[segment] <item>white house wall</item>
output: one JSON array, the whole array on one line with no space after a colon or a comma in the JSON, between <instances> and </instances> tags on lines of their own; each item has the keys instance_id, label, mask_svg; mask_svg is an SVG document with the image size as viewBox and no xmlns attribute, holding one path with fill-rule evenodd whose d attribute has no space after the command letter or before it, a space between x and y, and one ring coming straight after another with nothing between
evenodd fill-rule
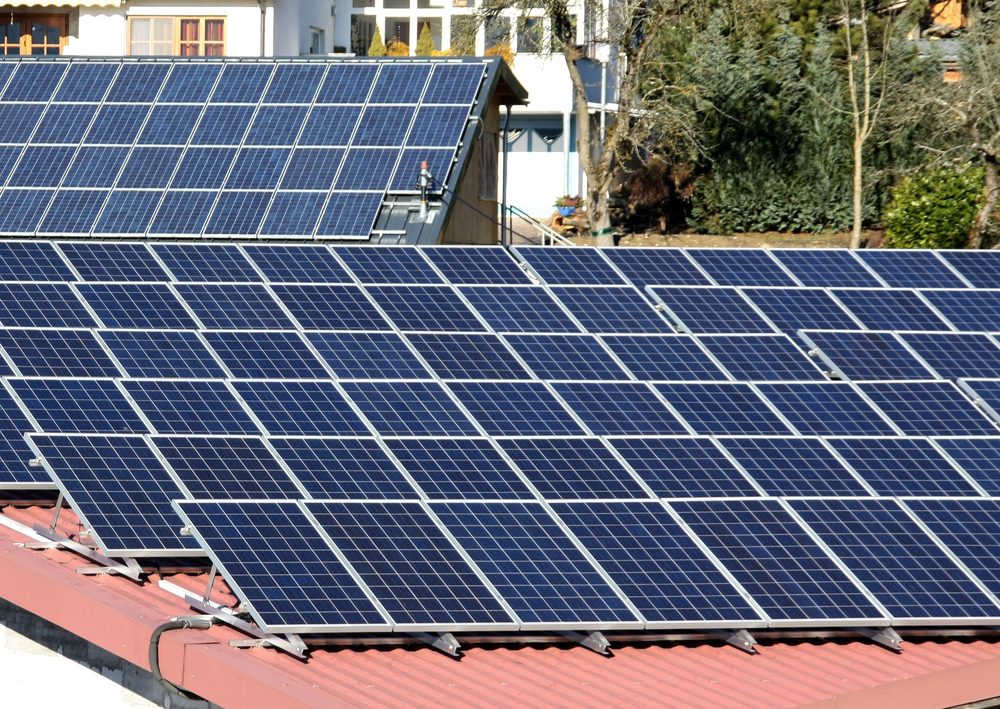
<instances>
[{"instance_id":1,"label":"white house wall","mask_svg":"<svg viewBox=\"0 0 1000 709\"><path fill-rule=\"evenodd\" d=\"M310 53L311 41L311 32L313 28L324 32L325 53L332 53L334 44L334 18L331 12L332 3L328 0L274 0L274 13L280 19L278 33L274 39L274 56L297 56Z\"/></svg>"}]
</instances>

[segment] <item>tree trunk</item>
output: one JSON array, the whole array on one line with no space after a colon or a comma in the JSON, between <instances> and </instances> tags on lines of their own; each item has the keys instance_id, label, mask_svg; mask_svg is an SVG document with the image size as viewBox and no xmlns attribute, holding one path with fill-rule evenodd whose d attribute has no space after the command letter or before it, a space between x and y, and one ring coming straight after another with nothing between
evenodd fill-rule
<instances>
[{"instance_id":1,"label":"tree trunk","mask_svg":"<svg viewBox=\"0 0 1000 709\"><path fill-rule=\"evenodd\" d=\"M615 246L610 219L607 191L603 190L595 190L590 193L590 227L594 237L594 246Z\"/></svg>"},{"instance_id":2,"label":"tree trunk","mask_svg":"<svg viewBox=\"0 0 1000 709\"><path fill-rule=\"evenodd\" d=\"M861 245L861 235L863 212L863 190L862 173L863 141L860 136L856 136L854 143L854 168L853 191L853 224L850 245L850 249L858 249Z\"/></svg>"},{"instance_id":3,"label":"tree trunk","mask_svg":"<svg viewBox=\"0 0 1000 709\"><path fill-rule=\"evenodd\" d=\"M970 231L967 245L968 249L982 249L983 236L988 223L997 206L1000 187L998 183L997 166L997 156L988 154L985 157L985 177L986 199L984 204L978 214Z\"/></svg>"}]
</instances>

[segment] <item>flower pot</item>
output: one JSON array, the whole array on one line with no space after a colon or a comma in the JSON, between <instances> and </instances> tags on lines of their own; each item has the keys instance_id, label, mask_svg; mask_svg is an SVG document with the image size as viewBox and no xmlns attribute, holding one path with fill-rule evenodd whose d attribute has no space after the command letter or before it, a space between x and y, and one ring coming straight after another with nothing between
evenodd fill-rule
<instances>
[{"instance_id":1,"label":"flower pot","mask_svg":"<svg viewBox=\"0 0 1000 709\"><path fill-rule=\"evenodd\" d=\"M575 212L576 206L564 206L562 207L557 207L559 214L563 217L567 217L571 215Z\"/></svg>"}]
</instances>

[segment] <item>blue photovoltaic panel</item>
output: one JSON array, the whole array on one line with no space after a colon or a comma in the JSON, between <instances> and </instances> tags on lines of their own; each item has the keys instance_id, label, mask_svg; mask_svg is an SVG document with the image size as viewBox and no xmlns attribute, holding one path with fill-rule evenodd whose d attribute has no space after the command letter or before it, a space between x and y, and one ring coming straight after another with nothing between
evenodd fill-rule
<instances>
[{"instance_id":1,"label":"blue photovoltaic panel","mask_svg":"<svg viewBox=\"0 0 1000 709\"><path fill-rule=\"evenodd\" d=\"M130 190L119 190L111 192L100 216L92 228L95 235L138 235L144 233L160 202L161 195L157 192Z\"/></svg>"},{"instance_id":2,"label":"blue photovoltaic panel","mask_svg":"<svg viewBox=\"0 0 1000 709\"><path fill-rule=\"evenodd\" d=\"M447 286L376 286L366 288L370 294L387 315L402 331L442 331L446 332L465 331L486 331L485 327L454 290Z\"/></svg>"},{"instance_id":3,"label":"blue photovoltaic panel","mask_svg":"<svg viewBox=\"0 0 1000 709\"><path fill-rule=\"evenodd\" d=\"M257 266L270 282L329 283L350 283L351 279L344 269L326 247L305 245L299 246L269 244L265 245L250 245L243 247Z\"/></svg>"},{"instance_id":4,"label":"blue photovoltaic panel","mask_svg":"<svg viewBox=\"0 0 1000 709\"><path fill-rule=\"evenodd\" d=\"M344 262L354 275L364 284L439 284L443 282L441 278L421 255L417 249L412 247L386 247L375 249L365 247L337 247L333 250Z\"/></svg>"},{"instance_id":5,"label":"blue photovoltaic panel","mask_svg":"<svg viewBox=\"0 0 1000 709\"><path fill-rule=\"evenodd\" d=\"M263 94L267 83L275 67L265 63L257 64L234 64L225 64L222 75L217 84L211 100L212 103L257 103Z\"/></svg>"},{"instance_id":6,"label":"blue photovoltaic panel","mask_svg":"<svg viewBox=\"0 0 1000 709\"><path fill-rule=\"evenodd\" d=\"M381 147L402 145L413 119L414 109L410 108L394 106L375 106L369 105L364 110L351 142L351 145Z\"/></svg>"},{"instance_id":7,"label":"blue photovoltaic panel","mask_svg":"<svg viewBox=\"0 0 1000 709\"><path fill-rule=\"evenodd\" d=\"M146 123L138 137L137 144L142 145L186 145L191 134L202 112L202 107L187 105L180 106L170 105L158 105L153 108Z\"/></svg>"},{"instance_id":8,"label":"blue photovoltaic panel","mask_svg":"<svg viewBox=\"0 0 1000 709\"><path fill-rule=\"evenodd\" d=\"M505 347L498 336L483 334L409 334L408 339L436 373L444 379L529 379L530 375L517 361Z\"/></svg>"},{"instance_id":9,"label":"blue photovoltaic panel","mask_svg":"<svg viewBox=\"0 0 1000 709\"><path fill-rule=\"evenodd\" d=\"M441 272L450 283L465 285L481 285L530 284L530 280L514 259L509 256L503 248L497 247L462 246L449 246L445 247L426 247L420 250Z\"/></svg>"},{"instance_id":10,"label":"blue photovoltaic panel","mask_svg":"<svg viewBox=\"0 0 1000 709\"><path fill-rule=\"evenodd\" d=\"M684 335L638 336L604 336L603 340L639 380L726 380L726 376L717 363L707 356L692 337Z\"/></svg>"},{"instance_id":11,"label":"blue photovoltaic panel","mask_svg":"<svg viewBox=\"0 0 1000 709\"><path fill-rule=\"evenodd\" d=\"M299 335L293 332L209 332L204 333L205 338L235 378L322 378L329 375Z\"/></svg>"},{"instance_id":12,"label":"blue photovoltaic panel","mask_svg":"<svg viewBox=\"0 0 1000 709\"><path fill-rule=\"evenodd\" d=\"M768 495L785 496L864 496L870 493L831 452L816 438L738 437L719 438L723 446L765 491Z\"/></svg>"},{"instance_id":13,"label":"blue photovoltaic panel","mask_svg":"<svg viewBox=\"0 0 1000 709\"><path fill-rule=\"evenodd\" d=\"M990 438L945 438L935 439L936 443L970 475L989 495L1000 497L1000 436Z\"/></svg>"},{"instance_id":14,"label":"blue photovoltaic panel","mask_svg":"<svg viewBox=\"0 0 1000 709\"><path fill-rule=\"evenodd\" d=\"M176 148L134 148L131 153L118 179L117 186L121 188L146 188L159 190L168 186L171 177L183 151ZM153 194L161 196L158 191Z\"/></svg>"},{"instance_id":15,"label":"blue photovoltaic panel","mask_svg":"<svg viewBox=\"0 0 1000 709\"><path fill-rule=\"evenodd\" d=\"M746 288L741 290L779 329L795 339L798 329L862 329L861 325L838 303L825 291L813 288Z\"/></svg>"},{"instance_id":16,"label":"blue photovoltaic panel","mask_svg":"<svg viewBox=\"0 0 1000 709\"><path fill-rule=\"evenodd\" d=\"M603 254L637 287L644 288L648 285L712 285L711 281L685 256L683 251L669 248L633 248L621 249L602 249Z\"/></svg>"},{"instance_id":17,"label":"blue photovoltaic panel","mask_svg":"<svg viewBox=\"0 0 1000 709\"><path fill-rule=\"evenodd\" d=\"M909 249L894 250L886 249L867 249L854 252L891 287L914 288L963 288L968 286L951 271L943 261L937 258L934 251Z\"/></svg>"},{"instance_id":18,"label":"blue photovoltaic panel","mask_svg":"<svg viewBox=\"0 0 1000 709\"><path fill-rule=\"evenodd\" d=\"M293 104L310 103L325 74L326 67L320 64L306 64L302 65L288 64L278 65L263 100L265 104L280 104L284 103Z\"/></svg>"},{"instance_id":19,"label":"blue photovoltaic panel","mask_svg":"<svg viewBox=\"0 0 1000 709\"><path fill-rule=\"evenodd\" d=\"M82 140L92 119L97 111L97 106L91 105L70 104L68 105L51 105L42 118L31 138L31 142L35 144L58 144L75 143ZM16 140L15 134L10 136L3 142L26 142L27 136L22 140Z\"/></svg>"},{"instance_id":20,"label":"blue photovoltaic panel","mask_svg":"<svg viewBox=\"0 0 1000 709\"><path fill-rule=\"evenodd\" d=\"M508 335L504 337L538 377L544 379L589 380L611 380L628 378L626 372L610 357L597 338L587 335Z\"/></svg>"},{"instance_id":21,"label":"blue photovoltaic panel","mask_svg":"<svg viewBox=\"0 0 1000 709\"><path fill-rule=\"evenodd\" d=\"M718 285L729 286L792 286L799 285L769 255L770 249L704 249L697 248L687 250L688 255L699 264Z\"/></svg>"},{"instance_id":22,"label":"blue photovoltaic panel","mask_svg":"<svg viewBox=\"0 0 1000 709\"><path fill-rule=\"evenodd\" d=\"M15 280L34 281L75 281L75 276L50 243L43 242L21 241L2 241L0 245L0 280L7 281Z\"/></svg>"},{"instance_id":23,"label":"blue photovoltaic panel","mask_svg":"<svg viewBox=\"0 0 1000 709\"><path fill-rule=\"evenodd\" d=\"M699 337L700 341L731 375L738 380L822 380L827 379L813 361L786 335L717 335Z\"/></svg>"},{"instance_id":24,"label":"blue photovoltaic panel","mask_svg":"<svg viewBox=\"0 0 1000 709\"><path fill-rule=\"evenodd\" d=\"M131 145L136 139L149 112L151 107L147 105L105 104L97 113L83 142L90 144L114 144Z\"/></svg>"},{"instance_id":25,"label":"blue photovoltaic panel","mask_svg":"<svg viewBox=\"0 0 1000 709\"><path fill-rule=\"evenodd\" d=\"M575 287L558 286L551 289L553 293L589 332L615 334L669 333L673 331L669 324L657 314L652 304L632 287Z\"/></svg>"},{"instance_id":26,"label":"blue photovoltaic panel","mask_svg":"<svg viewBox=\"0 0 1000 709\"><path fill-rule=\"evenodd\" d=\"M742 298L737 290L729 288L688 288L654 288L655 296L660 299L682 325L693 333L773 333L774 329L753 307Z\"/></svg>"},{"instance_id":27,"label":"blue photovoltaic panel","mask_svg":"<svg viewBox=\"0 0 1000 709\"><path fill-rule=\"evenodd\" d=\"M476 99L485 68L483 64L469 64L436 64L431 82L428 86L422 102L433 104L470 104Z\"/></svg>"},{"instance_id":28,"label":"blue photovoltaic panel","mask_svg":"<svg viewBox=\"0 0 1000 709\"><path fill-rule=\"evenodd\" d=\"M806 331L806 335L816 346L850 380L924 379L934 374L929 370L890 333L858 332Z\"/></svg>"},{"instance_id":29,"label":"blue photovoltaic panel","mask_svg":"<svg viewBox=\"0 0 1000 709\"><path fill-rule=\"evenodd\" d=\"M99 101L103 98L111 84L118 70L118 65L114 63L78 63L70 66L66 79L61 85L54 98L57 101Z\"/></svg>"},{"instance_id":30,"label":"blue photovoltaic panel","mask_svg":"<svg viewBox=\"0 0 1000 709\"><path fill-rule=\"evenodd\" d=\"M599 440L590 438L513 438L501 440L501 446L541 494L548 499L579 499L646 498L648 494L629 472Z\"/></svg>"},{"instance_id":31,"label":"blue photovoltaic panel","mask_svg":"<svg viewBox=\"0 0 1000 709\"><path fill-rule=\"evenodd\" d=\"M243 148L238 153L225 185L226 189L243 190L275 190L291 152L288 148ZM270 198L269 194L255 196L264 198L265 206ZM231 193L222 193L220 200L226 198ZM221 205L215 209L217 214L222 207ZM253 233L245 230L241 233Z\"/></svg>"},{"instance_id":32,"label":"blue photovoltaic panel","mask_svg":"<svg viewBox=\"0 0 1000 709\"><path fill-rule=\"evenodd\" d=\"M456 503L429 503L432 509L519 617L524 624L593 623L634 623L638 620L556 522L536 503Z\"/></svg>"},{"instance_id":33,"label":"blue photovoltaic panel","mask_svg":"<svg viewBox=\"0 0 1000 709\"><path fill-rule=\"evenodd\" d=\"M170 279L163 270L145 245L125 242L61 242L58 247L63 251L78 273L87 281L166 281Z\"/></svg>"},{"instance_id":34,"label":"blue photovoltaic panel","mask_svg":"<svg viewBox=\"0 0 1000 709\"><path fill-rule=\"evenodd\" d=\"M459 407L436 382L344 382L343 386L348 395L381 435L477 435L476 429Z\"/></svg>"},{"instance_id":35,"label":"blue photovoltaic panel","mask_svg":"<svg viewBox=\"0 0 1000 709\"><path fill-rule=\"evenodd\" d=\"M227 283L258 282L263 280L237 247L218 244L154 244L152 248L164 263L176 280L183 282L218 282Z\"/></svg>"},{"instance_id":36,"label":"blue photovoltaic panel","mask_svg":"<svg viewBox=\"0 0 1000 709\"><path fill-rule=\"evenodd\" d=\"M997 413L1000 413L1000 380L996 379L978 379L974 380L967 380L965 383L974 390L976 397L980 399ZM995 431L991 431L986 435L995 435ZM993 376L999 376L994 371Z\"/></svg>"},{"instance_id":37,"label":"blue photovoltaic panel","mask_svg":"<svg viewBox=\"0 0 1000 709\"><path fill-rule=\"evenodd\" d=\"M76 150L75 146L47 147L28 146L25 150L17 167L9 179L8 186L25 187L55 187L60 184L62 177Z\"/></svg>"},{"instance_id":38,"label":"blue photovoltaic panel","mask_svg":"<svg viewBox=\"0 0 1000 709\"><path fill-rule=\"evenodd\" d=\"M113 186L120 170L124 163L129 151L127 147L94 147L86 146L81 148L65 175L62 183L62 187L74 187L107 188ZM152 193L159 199L158 193Z\"/></svg>"},{"instance_id":39,"label":"blue photovoltaic panel","mask_svg":"<svg viewBox=\"0 0 1000 709\"><path fill-rule=\"evenodd\" d=\"M929 302L960 330L969 331L1000 331L1000 290L927 290L922 292Z\"/></svg>"},{"instance_id":40,"label":"blue photovoltaic panel","mask_svg":"<svg viewBox=\"0 0 1000 709\"><path fill-rule=\"evenodd\" d=\"M54 197L47 213L38 229L38 233L64 235L73 234L84 235L89 234L96 219L106 201L109 194L108 190L60 190Z\"/></svg>"},{"instance_id":41,"label":"blue photovoltaic panel","mask_svg":"<svg viewBox=\"0 0 1000 709\"><path fill-rule=\"evenodd\" d=\"M978 288L1000 288L1000 254L986 250L956 250L937 252L942 256L971 283Z\"/></svg>"},{"instance_id":42,"label":"blue photovoltaic panel","mask_svg":"<svg viewBox=\"0 0 1000 709\"><path fill-rule=\"evenodd\" d=\"M316 105L311 111L298 141L299 146L347 146L354 131L362 110L361 106L322 106Z\"/></svg>"},{"instance_id":43,"label":"blue photovoltaic panel","mask_svg":"<svg viewBox=\"0 0 1000 709\"><path fill-rule=\"evenodd\" d=\"M13 143L23 143L27 142L45 108L45 105L17 104L5 104L0 106L0 118L5 126L4 142ZM14 162L20 155L22 149L19 145L4 149L4 169L3 180L5 181Z\"/></svg>"},{"instance_id":44,"label":"blue photovoltaic panel","mask_svg":"<svg viewBox=\"0 0 1000 709\"><path fill-rule=\"evenodd\" d=\"M483 286L479 287L462 288L461 292L492 328L498 332L579 332L580 330L573 321L559 306L546 290L540 287L496 287Z\"/></svg>"},{"instance_id":45,"label":"blue photovoltaic panel","mask_svg":"<svg viewBox=\"0 0 1000 709\"><path fill-rule=\"evenodd\" d=\"M390 326L357 286L347 285L274 285L271 289L285 305L303 328L307 330L347 329L368 330L389 330Z\"/></svg>"},{"instance_id":46,"label":"blue photovoltaic panel","mask_svg":"<svg viewBox=\"0 0 1000 709\"><path fill-rule=\"evenodd\" d=\"M0 283L0 322L3 326L44 327L93 327L97 325L84 306L67 285L26 283Z\"/></svg>"},{"instance_id":47,"label":"blue photovoltaic panel","mask_svg":"<svg viewBox=\"0 0 1000 709\"><path fill-rule=\"evenodd\" d=\"M273 435L365 435L371 432L331 382L265 381L235 382L234 387L266 430Z\"/></svg>"},{"instance_id":48,"label":"blue photovoltaic panel","mask_svg":"<svg viewBox=\"0 0 1000 709\"><path fill-rule=\"evenodd\" d=\"M791 432L786 425L746 383L689 383L685 384L660 384L655 387L698 434L733 435L783 435Z\"/></svg>"},{"instance_id":49,"label":"blue photovoltaic panel","mask_svg":"<svg viewBox=\"0 0 1000 709\"><path fill-rule=\"evenodd\" d=\"M954 379L968 377L995 377L1000 370L1000 349L992 339L983 334L959 333L899 333L899 337L908 345L942 377Z\"/></svg>"},{"instance_id":50,"label":"blue photovoltaic panel","mask_svg":"<svg viewBox=\"0 0 1000 709\"><path fill-rule=\"evenodd\" d=\"M832 435L893 435L897 432L849 383L824 382L804 383L761 383L756 386L764 395L792 424L801 434Z\"/></svg>"},{"instance_id":51,"label":"blue photovoltaic panel","mask_svg":"<svg viewBox=\"0 0 1000 709\"><path fill-rule=\"evenodd\" d=\"M170 69L170 63L151 63L133 64L123 63L105 98L109 102L150 102L155 99L166 76Z\"/></svg>"},{"instance_id":52,"label":"blue photovoltaic panel","mask_svg":"<svg viewBox=\"0 0 1000 709\"><path fill-rule=\"evenodd\" d=\"M306 506L396 624L476 626L500 624L514 626L514 622L488 588L431 517L419 504L396 502L310 502Z\"/></svg>"},{"instance_id":53,"label":"blue photovoltaic panel","mask_svg":"<svg viewBox=\"0 0 1000 709\"><path fill-rule=\"evenodd\" d=\"M975 617L994 618L1000 615L1000 610L974 583L894 501L890 500L792 500L791 505L844 563L895 618L950 618Z\"/></svg>"},{"instance_id":54,"label":"blue photovoltaic panel","mask_svg":"<svg viewBox=\"0 0 1000 709\"><path fill-rule=\"evenodd\" d=\"M294 145L302 124L306 117L308 110L308 106L261 106L257 113L244 140L244 145Z\"/></svg>"},{"instance_id":55,"label":"blue photovoltaic panel","mask_svg":"<svg viewBox=\"0 0 1000 709\"><path fill-rule=\"evenodd\" d=\"M581 435L585 433L558 401L540 382L452 382L449 387L489 435Z\"/></svg>"},{"instance_id":56,"label":"blue photovoltaic panel","mask_svg":"<svg viewBox=\"0 0 1000 709\"><path fill-rule=\"evenodd\" d=\"M72 380L60 379L10 379L9 383L44 432L51 433L149 433L148 428L126 398L110 380L85 379Z\"/></svg>"},{"instance_id":57,"label":"blue photovoltaic panel","mask_svg":"<svg viewBox=\"0 0 1000 709\"><path fill-rule=\"evenodd\" d=\"M259 433L259 429L237 400L221 381L132 380L123 380L123 386L150 421L156 431L160 433L195 434L236 434Z\"/></svg>"},{"instance_id":58,"label":"blue photovoltaic panel","mask_svg":"<svg viewBox=\"0 0 1000 709\"><path fill-rule=\"evenodd\" d=\"M424 87L432 67L428 64L397 63L387 62L381 64L379 73L369 98L369 103L400 104L410 104L418 102L423 93Z\"/></svg>"},{"instance_id":59,"label":"blue photovoltaic panel","mask_svg":"<svg viewBox=\"0 0 1000 709\"><path fill-rule=\"evenodd\" d=\"M100 337L131 377L168 378L219 378L225 376L223 369L204 345L192 331L126 331L100 331Z\"/></svg>"},{"instance_id":60,"label":"blue photovoltaic panel","mask_svg":"<svg viewBox=\"0 0 1000 709\"><path fill-rule=\"evenodd\" d=\"M389 332L360 332L342 333L323 332L307 334L308 339L339 378L368 378L391 379L429 378L430 374L427 369L397 334Z\"/></svg>"},{"instance_id":61,"label":"blue photovoltaic panel","mask_svg":"<svg viewBox=\"0 0 1000 709\"><path fill-rule=\"evenodd\" d=\"M334 64L330 66L316 100L317 104L361 104L365 102L370 92L379 68L377 64Z\"/></svg>"},{"instance_id":62,"label":"blue photovoltaic panel","mask_svg":"<svg viewBox=\"0 0 1000 709\"><path fill-rule=\"evenodd\" d=\"M908 500L904 503L972 572L979 579L994 593L1000 592L1000 500L954 500L928 499L924 500Z\"/></svg>"},{"instance_id":63,"label":"blue photovoltaic panel","mask_svg":"<svg viewBox=\"0 0 1000 709\"><path fill-rule=\"evenodd\" d=\"M171 182L171 186L176 189L206 189L217 190L221 188L232 163L237 153L236 148L189 148L185 153L178 169ZM186 197L185 193L173 193L182 198ZM196 278L204 281L204 276L197 278L201 275L196 273ZM216 194L212 192L212 201L216 199ZM189 203L184 203L184 207L190 207Z\"/></svg>"},{"instance_id":64,"label":"blue photovoltaic panel","mask_svg":"<svg viewBox=\"0 0 1000 709\"><path fill-rule=\"evenodd\" d=\"M603 435L685 434L687 430L674 414L646 385L638 383L617 383L574 382L553 384L554 389L595 435Z\"/></svg>"},{"instance_id":65,"label":"blue photovoltaic panel","mask_svg":"<svg viewBox=\"0 0 1000 709\"><path fill-rule=\"evenodd\" d=\"M545 247L516 247L517 254L549 285L623 285L625 281L601 255L600 251L593 248L556 249Z\"/></svg>"},{"instance_id":66,"label":"blue photovoltaic panel","mask_svg":"<svg viewBox=\"0 0 1000 709\"><path fill-rule=\"evenodd\" d=\"M270 438L269 442L302 485L312 497L324 499L418 499L417 493L390 458L373 438Z\"/></svg>"},{"instance_id":67,"label":"blue photovoltaic panel","mask_svg":"<svg viewBox=\"0 0 1000 709\"><path fill-rule=\"evenodd\" d=\"M830 438L829 443L864 480L870 484L878 495L895 496L917 495L922 496L973 496L979 493L967 482L927 440L903 438Z\"/></svg>"},{"instance_id":68,"label":"blue photovoltaic panel","mask_svg":"<svg viewBox=\"0 0 1000 709\"><path fill-rule=\"evenodd\" d=\"M617 451L658 497L753 497L759 494L734 464L707 438L669 437L645 437L641 438L608 438Z\"/></svg>"},{"instance_id":69,"label":"blue photovoltaic panel","mask_svg":"<svg viewBox=\"0 0 1000 709\"><path fill-rule=\"evenodd\" d=\"M149 228L149 234L160 234L181 235L200 234L216 195L212 192L190 192L168 191L165 195L161 205Z\"/></svg>"},{"instance_id":70,"label":"blue photovoltaic panel","mask_svg":"<svg viewBox=\"0 0 1000 709\"><path fill-rule=\"evenodd\" d=\"M997 425L966 398L953 383L945 381L918 382L863 382L858 385L865 394L870 397L879 408L908 435L998 435Z\"/></svg>"},{"instance_id":71,"label":"blue photovoltaic panel","mask_svg":"<svg viewBox=\"0 0 1000 709\"><path fill-rule=\"evenodd\" d=\"M282 189L295 190L322 190L324 194L320 195L325 199L325 192L331 188L341 164L344 153L343 149L307 148L299 148L292 153L281 179L280 185Z\"/></svg>"},{"instance_id":72,"label":"blue photovoltaic panel","mask_svg":"<svg viewBox=\"0 0 1000 709\"><path fill-rule=\"evenodd\" d=\"M770 254L779 261L806 286L827 287L878 287L882 285L848 250L822 249L770 249Z\"/></svg>"},{"instance_id":73,"label":"blue photovoltaic panel","mask_svg":"<svg viewBox=\"0 0 1000 709\"><path fill-rule=\"evenodd\" d=\"M656 623L678 623L698 621L735 622L760 620L746 599L731 584L664 508L656 502L591 502L552 505L558 515L648 621Z\"/></svg>"},{"instance_id":74,"label":"blue photovoltaic panel","mask_svg":"<svg viewBox=\"0 0 1000 709\"><path fill-rule=\"evenodd\" d=\"M199 502L183 501L176 506L193 526L198 539L208 549L232 588L249 603L258 621L266 628L312 626L330 627L383 626L388 630L389 625L307 517L295 503L265 502Z\"/></svg>"},{"instance_id":75,"label":"blue photovoltaic panel","mask_svg":"<svg viewBox=\"0 0 1000 709\"><path fill-rule=\"evenodd\" d=\"M401 153L398 148L352 148L346 153L343 164L335 185L338 190L384 191L393 173Z\"/></svg>"},{"instance_id":76,"label":"blue photovoltaic panel","mask_svg":"<svg viewBox=\"0 0 1000 709\"><path fill-rule=\"evenodd\" d=\"M137 283L120 284L114 283L87 283L77 285L78 289L106 328L194 329L197 324L165 284Z\"/></svg>"},{"instance_id":77,"label":"blue photovoltaic panel","mask_svg":"<svg viewBox=\"0 0 1000 709\"><path fill-rule=\"evenodd\" d=\"M332 192L326 208L317 227L316 236L368 237L381 207L382 201L382 192L370 193Z\"/></svg>"},{"instance_id":78,"label":"blue photovoltaic panel","mask_svg":"<svg viewBox=\"0 0 1000 709\"><path fill-rule=\"evenodd\" d=\"M178 284L175 288L201 322L209 329L293 329L293 323L267 290L263 286L248 284L219 285L211 284Z\"/></svg>"},{"instance_id":79,"label":"blue photovoltaic panel","mask_svg":"<svg viewBox=\"0 0 1000 709\"><path fill-rule=\"evenodd\" d=\"M4 101L38 101L45 102L49 100L66 70L66 65L62 63L32 62L21 62L16 65L17 70L0 97Z\"/></svg>"},{"instance_id":80,"label":"blue photovoltaic panel","mask_svg":"<svg viewBox=\"0 0 1000 709\"><path fill-rule=\"evenodd\" d=\"M0 344L22 376L87 377L115 377L121 374L112 359L107 355L91 332L76 330L21 330L8 328L0 330Z\"/></svg>"},{"instance_id":81,"label":"blue photovoltaic panel","mask_svg":"<svg viewBox=\"0 0 1000 709\"><path fill-rule=\"evenodd\" d=\"M469 118L469 111L467 106L429 106L425 105L416 112L416 117L406 141L406 145L413 146L433 147L442 146L453 146L460 142ZM412 115L412 112L406 111L403 115ZM439 182L442 176L438 176Z\"/></svg>"},{"instance_id":82,"label":"blue photovoltaic panel","mask_svg":"<svg viewBox=\"0 0 1000 709\"><path fill-rule=\"evenodd\" d=\"M776 500L756 500L672 502L670 504L770 617L776 620L817 620L844 621L861 618L880 619L884 616L826 553Z\"/></svg>"},{"instance_id":83,"label":"blue photovoltaic panel","mask_svg":"<svg viewBox=\"0 0 1000 709\"><path fill-rule=\"evenodd\" d=\"M269 202L270 194L259 192L239 191L239 192L222 192L213 212L205 227L205 234L237 235L242 234L256 234Z\"/></svg>"},{"instance_id":84,"label":"blue photovoltaic panel","mask_svg":"<svg viewBox=\"0 0 1000 709\"><path fill-rule=\"evenodd\" d=\"M390 450L430 499L535 499L534 495L497 450L486 439L466 438L462 439L408 438L404 439L388 439L386 443Z\"/></svg>"},{"instance_id":85,"label":"blue photovoltaic panel","mask_svg":"<svg viewBox=\"0 0 1000 709\"><path fill-rule=\"evenodd\" d=\"M181 521L171 506L171 501L184 495L144 440L137 436L33 436L32 441L63 487L74 508L82 514L85 525L91 529L103 552L135 556L153 553L160 555L202 553L196 539L180 534Z\"/></svg>"},{"instance_id":86,"label":"blue photovoltaic panel","mask_svg":"<svg viewBox=\"0 0 1000 709\"><path fill-rule=\"evenodd\" d=\"M201 103L205 102L209 97L222 68L220 64L175 64L158 97L158 101L162 103L184 103L188 102Z\"/></svg>"},{"instance_id":87,"label":"blue photovoltaic panel","mask_svg":"<svg viewBox=\"0 0 1000 709\"><path fill-rule=\"evenodd\" d=\"M52 487L54 484L45 470L37 467L29 466L29 462L35 455L23 440L24 432L33 431L34 427L5 388L0 390L0 489L10 488L14 489L30 487Z\"/></svg>"},{"instance_id":88,"label":"blue photovoltaic panel","mask_svg":"<svg viewBox=\"0 0 1000 709\"><path fill-rule=\"evenodd\" d=\"M151 440L195 499L278 499L301 498L302 494L285 472L269 450L259 438L224 437L175 437L155 436Z\"/></svg>"},{"instance_id":89,"label":"blue photovoltaic panel","mask_svg":"<svg viewBox=\"0 0 1000 709\"><path fill-rule=\"evenodd\" d=\"M874 330L949 330L948 325L913 292L883 289L859 290L836 289L831 292L868 328Z\"/></svg>"},{"instance_id":90,"label":"blue photovoltaic panel","mask_svg":"<svg viewBox=\"0 0 1000 709\"><path fill-rule=\"evenodd\" d=\"M33 234L37 225L54 194L54 190L13 190L7 189L0 196L0 232L8 234Z\"/></svg>"}]
</instances>

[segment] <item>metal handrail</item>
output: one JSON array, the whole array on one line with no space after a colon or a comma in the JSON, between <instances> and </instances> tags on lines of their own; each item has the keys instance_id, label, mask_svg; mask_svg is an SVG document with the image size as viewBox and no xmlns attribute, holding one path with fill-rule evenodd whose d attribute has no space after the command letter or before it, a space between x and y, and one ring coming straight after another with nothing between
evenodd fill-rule
<instances>
[{"instance_id":1,"label":"metal handrail","mask_svg":"<svg viewBox=\"0 0 1000 709\"><path fill-rule=\"evenodd\" d=\"M559 233L547 225L532 217L522 210L512 205L508 205L508 211L511 216L516 216L526 221L537 229L538 233L542 240L542 245L547 245L547 241L556 244L564 246L575 246L576 244Z\"/></svg>"}]
</instances>

